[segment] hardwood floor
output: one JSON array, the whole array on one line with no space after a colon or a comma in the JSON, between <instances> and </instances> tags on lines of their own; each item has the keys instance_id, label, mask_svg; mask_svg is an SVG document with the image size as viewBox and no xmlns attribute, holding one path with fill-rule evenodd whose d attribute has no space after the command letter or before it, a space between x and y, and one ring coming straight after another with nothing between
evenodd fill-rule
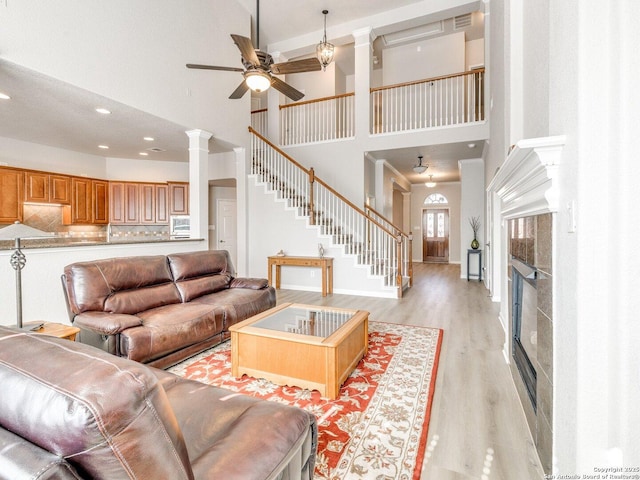
<instances>
[{"instance_id":1,"label":"hardwood floor","mask_svg":"<svg viewBox=\"0 0 640 480\"><path fill-rule=\"evenodd\" d=\"M436 264L414 264L414 285L402 299L387 299L334 294L323 298L319 292L278 290L278 302L292 302L362 309L370 312L370 320L442 328L444 333L433 406L421 479L438 480L536 480L544 478L530 432L503 354L504 333L498 319L499 305L492 302L483 283L460 279L460 265Z\"/></svg>"}]
</instances>

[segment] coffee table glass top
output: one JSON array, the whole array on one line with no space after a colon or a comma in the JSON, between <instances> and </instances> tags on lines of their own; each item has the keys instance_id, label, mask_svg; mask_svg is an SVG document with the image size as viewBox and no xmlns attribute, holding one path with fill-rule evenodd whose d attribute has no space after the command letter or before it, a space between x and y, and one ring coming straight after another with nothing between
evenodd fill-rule
<instances>
[{"instance_id":1,"label":"coffee table glass top","mask_svg":"<svg viewBox=\"0 0 640 480\"><path fill-rule=\"evenodd\" d=\"M309 306L294 305L280 310L252 324L252 327L256 327L265 329L313 336L325 338L330 336L339 328L350 320L356 312L348 310L334 310L323 307L316 308Z\"/></svg>"}]
</instances>

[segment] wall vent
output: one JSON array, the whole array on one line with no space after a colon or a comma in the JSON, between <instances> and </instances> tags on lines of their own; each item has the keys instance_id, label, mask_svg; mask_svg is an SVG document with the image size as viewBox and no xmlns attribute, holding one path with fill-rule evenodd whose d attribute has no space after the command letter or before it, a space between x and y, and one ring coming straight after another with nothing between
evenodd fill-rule
<instances>
[{"instance_id":1,"label":"wall vent","mask_svg":"<svg viewBox=\"0 0 640 480\"><path fill-rule=\"evenodd\" d=\"M471 12L467 14L454 17L454 30L458 30L466 28L472 26L472 17Z\"/></svg>"}]
</instances>

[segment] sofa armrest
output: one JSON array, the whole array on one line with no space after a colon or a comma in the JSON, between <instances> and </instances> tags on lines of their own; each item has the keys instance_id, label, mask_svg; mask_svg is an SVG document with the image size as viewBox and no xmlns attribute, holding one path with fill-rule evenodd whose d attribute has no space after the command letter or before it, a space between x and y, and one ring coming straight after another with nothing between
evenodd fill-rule
<instances>
[{"instance_id":1,"label":"sofa armrest","mask_svg":"<svg viewBox=\"0 0 640 480\"><path fill-rule=\"evenodd\" d=\"M257 290L260 290L267 287L268 283L267 279L259 278L233 278L230 283L230 288L245 288Z\"/></svg>"},{"instance_id":2,"label":"sofa armrest","mask_svg":"<svg viewBox=\"0 0 640 480\"><path fill-rule=\"evenodd\" d=\"M134 315L100 312L85 312L75 316L73 324L78 327L91 330L97 333L105 335L115 335L129 328L142 325L142 319Z\"/></svg>"}]
</instances>

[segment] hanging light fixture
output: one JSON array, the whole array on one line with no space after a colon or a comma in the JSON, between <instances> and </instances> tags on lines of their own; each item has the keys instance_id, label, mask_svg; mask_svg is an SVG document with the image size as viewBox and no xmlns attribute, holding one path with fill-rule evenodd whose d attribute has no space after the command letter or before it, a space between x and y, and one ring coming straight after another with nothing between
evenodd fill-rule
<instances>
[{"instance_id":1,"label":"hanging light fixture","mask_svg":"<svg viewBox=\"0 0 640 480\"><path fill-rule=\"evenodd\" d=\"M432 178L433 176L434 175L429 175L430 179L429 181L425 183L425 186L428 188L433 188L437 185L435 181L434 183Z\"/></svg>"},{"instance_id":2,"label":"hanging light fixture","mask_svg":"<svg viewBox=\"0 0 640 480\"><path fill-rule=\"evenodd\" d=\"M327 41L326 36L326 15L329 13L328 10L323 10L322 12L324 16L324 33L322 41L318 44L316 50L318 59L322 65L324 71L326 70L326 66L332 62L334 55L335 46Z\"/></svg>"},{"instance_id":3,"label":"hanging light fixture","mask_svg":"<svg viewBox=\"0 0 640 480\"><path fill-rule=\"evenodd\" d=\"M413 171L419 174L421 174L425 172L427 170L428 166L422 165L422 160L423 156L421 155L418 156L419 162L417 165L413 166Z\"/></svg>"}]
</instances>

